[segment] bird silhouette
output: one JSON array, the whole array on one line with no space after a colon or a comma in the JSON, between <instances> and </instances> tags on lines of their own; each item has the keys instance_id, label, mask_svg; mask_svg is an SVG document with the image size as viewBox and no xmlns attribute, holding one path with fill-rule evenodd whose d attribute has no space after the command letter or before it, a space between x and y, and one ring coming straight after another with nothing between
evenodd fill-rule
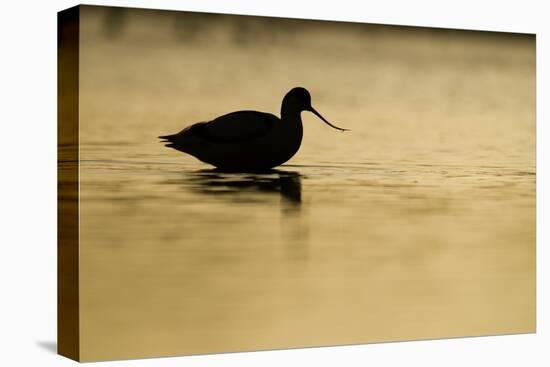
<instances>
[{"instance_id":1,"label":"bird silhouette","mask_svg":"<svg viewBox=\"0 0 550 367\"><path fill-rule=\"evenodd\" d=\"M234 112L218 117L211 121L196 123L183 129L178 133L159 137L166 146L191 155L202 161L223 170L238 171L257 171L268 170L284 163L294 156L300 147L303 135L303 128L301 118L301 111L307 111L312 112L328 125L335 129L342 131L348 130L334 125L329 122L318 112L312 107L310 94L304 87L297 87L290 90L283 98L281 109L281 118L269 113L248 110Z\"/></svg>"}]
</instances>

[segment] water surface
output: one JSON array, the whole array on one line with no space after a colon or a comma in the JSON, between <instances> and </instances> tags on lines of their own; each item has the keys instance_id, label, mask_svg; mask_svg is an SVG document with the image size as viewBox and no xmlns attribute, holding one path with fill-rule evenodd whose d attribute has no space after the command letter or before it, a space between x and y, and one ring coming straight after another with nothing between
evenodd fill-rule
<instances>
[{"instance_id":1,"label":"water surface","mask_svg":"<svg viewBox=\"0 0 550 367\"><path fill-rule=\"evenodd\" d=\"M83 359L106 359L343 344L477 335L534 332L535 324L535 37L467 32L451 32L352 25L324 27L315 21L293 32L281 32L295 23L273 26L272 39L233 25L246 23L251 30L263 22L221 17L177 21L176 13L127 12L121 29L112 26L103 13L90 8L82 15L80 91L81 225L81 338ZM300 84L312 92L313 105L330 121L353 130L345 133L334 131L304 111L304 142L298 154L286 164L267 173L223 173L158 143L155 137L239 109L254 109L278 114L283 93Z\"/></svg>"}]
</instances>

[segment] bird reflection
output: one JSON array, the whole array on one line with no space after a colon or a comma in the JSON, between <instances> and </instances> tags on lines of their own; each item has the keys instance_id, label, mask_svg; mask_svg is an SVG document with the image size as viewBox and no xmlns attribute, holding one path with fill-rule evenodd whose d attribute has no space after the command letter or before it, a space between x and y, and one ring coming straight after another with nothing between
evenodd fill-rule
<instances>
[{"instance_id":1,"label":"bird reflection","mask_svg":"<svg viewBox=\"0 0 550 367\"><path fill-rule=\"evenodd\" d=\"M206 194L222 196L225 195L237 200L242 199L242 195L236 196L235 195L249 192L262 193L279 193L283 202L294 208L298 208L301 204L301 176L298 172L279 170L269 170L264 172L244 173L228 172L217 169L202 169L187 175L188 186L194 190Z\"/></svg>"},{"instance_id":2,"label":"bird reflection","mask_svg":"<svg viewBox=\"0 0 550 367\"><path fill-rule=\"evenodd\" d=\"M183 185L185 189L201 194L237 203L259 203L263 205L271 205L273 196L280 195L281 205L280 230L284 240L284 254L289 260L289 264L302 264L309 256L309 229L307 211L302 209L302 188L301 181L303 176L297 172L274 169L262 172L243 173L222 171L218 169L203 169L195 171L186 172L184 178L176 181L177 185ZM293 271L301 271L301 266ZM166 183L174 183L173 180Z\"/></svg>"}]
</instances>

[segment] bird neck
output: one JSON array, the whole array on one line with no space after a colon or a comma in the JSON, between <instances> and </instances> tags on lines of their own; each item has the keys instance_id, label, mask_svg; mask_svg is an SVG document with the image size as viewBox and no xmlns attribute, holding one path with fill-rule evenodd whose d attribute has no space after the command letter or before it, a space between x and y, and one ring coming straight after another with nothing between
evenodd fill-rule
<instances>
[{"instance_id":1,"label":"bird neck","mask_svg":"<svg viewBox=\"0 0 550 367\"><path fill-rule=\"evenodd\" d=\"M281 107L281 120L284 122L294 123L301 124L301 109L298 108L293 105L288 103L284 103L284 100L283 103Z\"/></svg>"}]
</instances>

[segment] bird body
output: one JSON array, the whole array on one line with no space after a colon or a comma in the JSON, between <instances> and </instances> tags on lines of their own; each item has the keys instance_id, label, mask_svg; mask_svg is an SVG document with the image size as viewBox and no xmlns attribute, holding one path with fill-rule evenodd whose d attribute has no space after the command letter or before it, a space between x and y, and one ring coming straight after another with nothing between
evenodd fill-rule
<instances>
[{"instance_id":1,"label":"bird body","mask_svg":"<svg viewBox=\"0 0 550 367\"><path fill-rule=\"evenodd\" d=\"M281 119L272 114L255 111L237 111L218 117L212 121L196 123L175 134L160 137L167 146L189 154L204 162L224 170L266 170L282 164L289 160L299 150L303 135L303 127L301 119L301 112L305 110L313 112L331 126L337 129L344 130L329 123L311 107L311 101L309 93L303 88L294 88L285 95L281 108Z\"/></svg>"}]
</instances>

